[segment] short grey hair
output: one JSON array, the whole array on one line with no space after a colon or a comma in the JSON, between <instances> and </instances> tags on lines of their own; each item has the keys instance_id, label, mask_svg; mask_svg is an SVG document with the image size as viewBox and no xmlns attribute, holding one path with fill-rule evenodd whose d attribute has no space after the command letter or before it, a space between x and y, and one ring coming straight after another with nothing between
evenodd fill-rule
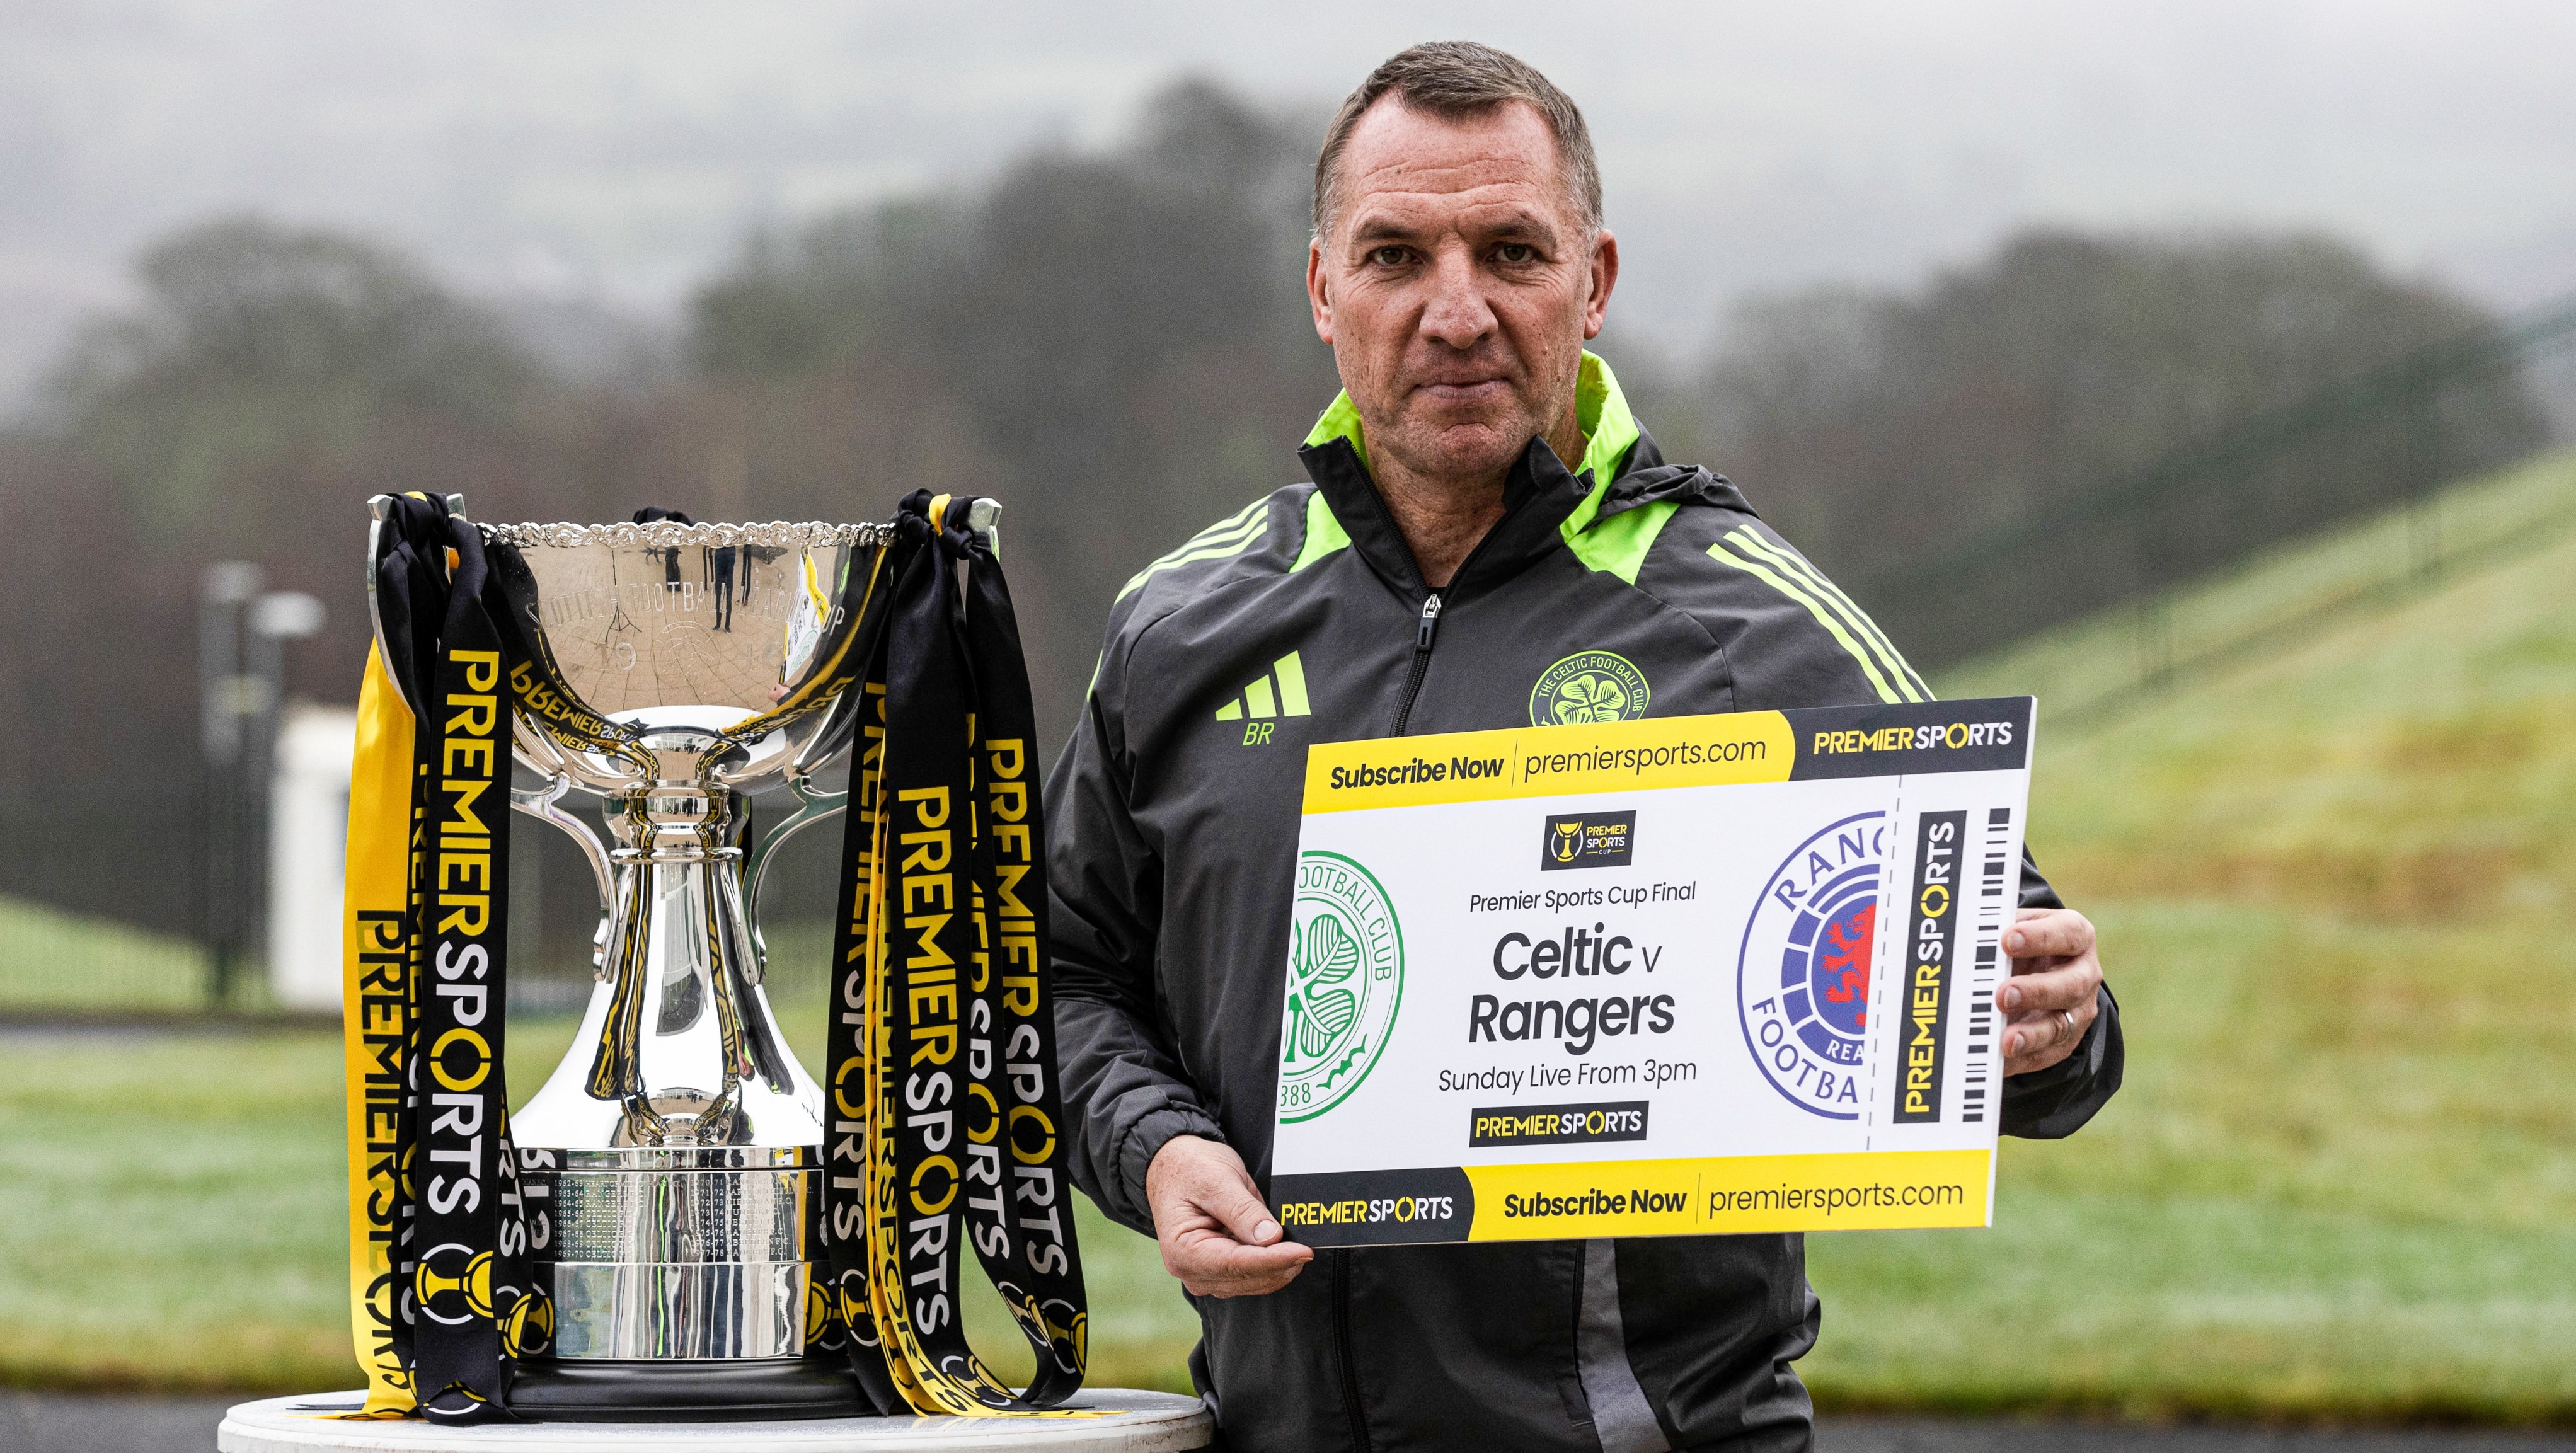
<instances>
[{"instance_id":1,"label":"short grey hair","mask_svg":"<svg viewBox=\"0 0 2576 1453\"><path fill-rule=\"evenodd\" d=\"M1337 219L1340 164L1351 136L1365 113L1390 92L1404 105L1451 121L1481 114L1512 101L1526 102L1538 111L1554 135L1571 197L1588 231L1598 231L1603 221L1602 192L1598 159L1583 116L1573 100L1535 68L1503 51L1470 40L1418 44L1385 61L1344 101L1328 126L1316 166L1312 216L1313 236L1320 242Z\"/></svg>"}]
</instances>

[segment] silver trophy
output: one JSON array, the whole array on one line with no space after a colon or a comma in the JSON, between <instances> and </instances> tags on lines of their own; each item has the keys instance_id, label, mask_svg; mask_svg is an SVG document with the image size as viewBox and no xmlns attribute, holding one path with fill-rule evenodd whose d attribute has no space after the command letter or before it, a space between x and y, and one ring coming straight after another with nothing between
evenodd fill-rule
<instances>
[{"instance_id":1,"label":"silver trophy","mask_svg":"<svg viewBox=\"0 0 2576 1453\"><path fill-rule=\"evenodd\" d=\"M843 582L876 566L888 533L883 525L480 525L488 559L531 653L548 660L568 713L552 727L521 709L514 718L515 758L546 785L513 793L513 806L570 834L596 871L604 915L593 947L597 979L572 1051L514 1121L531 1221L546 1218L540 1268L556 1299L552 1359L522 1362L512 1405L566 1416L789 1415L844 1408L852 1393L844 1375L804 1355L824 1127L821 1089L787 1047L763 991L765 951L754 918L764 868L785 839L840 809L842 795L814 792L809 776L849 745L862 700ZM801 805L748 847L742 793L783 778ZM575 789L599 798L606 838L563 807ZM561 721L604 723L616 741L588 741ZM978 501L975 527L990 530L999 505Z\"/></svg>"}]
</instances>

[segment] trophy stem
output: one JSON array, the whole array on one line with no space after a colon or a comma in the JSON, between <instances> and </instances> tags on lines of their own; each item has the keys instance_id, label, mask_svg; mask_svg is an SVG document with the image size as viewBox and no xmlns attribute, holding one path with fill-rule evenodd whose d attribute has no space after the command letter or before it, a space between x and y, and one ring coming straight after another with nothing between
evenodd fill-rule
<instances>
[{"instance_id":1,"label":"trophy stem","mask_svg":"<svg viewBox=\"0 0 2576 1453\"><path fill-rule=\"evenodd\" d=\"M812 1209L819 1199L820 1092L786 1048L763 990L744 894L737 807L730 789L661 781L607 802L614 895L605 970L572 1051L515 1122L529 1204L549 1212L538 1255L556 1301L552 1358L526 1360L512 1405L555 1416L814 1416L818 1404L847 1412L855 1395L845 1373L804 1360L818 1240Z\"/></svg>"}]
</instances>

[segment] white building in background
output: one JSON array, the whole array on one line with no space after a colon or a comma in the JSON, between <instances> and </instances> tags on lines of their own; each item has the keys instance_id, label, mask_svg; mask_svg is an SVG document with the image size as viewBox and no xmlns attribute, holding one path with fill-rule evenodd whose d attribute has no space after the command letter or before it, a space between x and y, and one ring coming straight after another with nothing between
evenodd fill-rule
<instances>
[{"instance_id":1,"label":"white building in background","mask_svg":"<svg viewBox=\"0 0 2576 1453\"><path fill-rule=\"evenodd\" d=\"M272 991L281 1008L337 1012L342 1005L343 901L348 806L356 727L355 712L347 708L294 704L285 709L279 728L269 834L268 960Z\"/></svg>"}]
</instances>

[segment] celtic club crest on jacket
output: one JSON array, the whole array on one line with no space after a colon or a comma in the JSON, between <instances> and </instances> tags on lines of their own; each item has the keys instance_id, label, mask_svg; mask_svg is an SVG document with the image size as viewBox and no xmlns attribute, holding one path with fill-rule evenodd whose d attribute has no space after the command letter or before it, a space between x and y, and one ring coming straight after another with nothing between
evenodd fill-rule
<instances>
[{"instance_id":1,"label":"celtic club crest on jacket","mask_svg":"<svg viewBox=\"0 0 2576 1453\"><path fill-rule=\"evenodd\" d=\"M1872 811L1832 822L1807 839L1779 865L1762 890L1740 950L1738 976L1739 1017L1748 1047L1774 1089L1798 1107L1828 1119L1857 1119L1866 1089L1868 1010L1881 880L1886 857L1887 813Z\"/></svg>"},{"instance_id":2,"label":"celtic club crest on jacket","mask_svg":"<svg viewBox=\"0 0 2576 1453\"><path fill-rule=\"evenodd\" d=\"M1291 924L1280 1072L1279 1111L1282 1121L1302 1121L1324 1113L1355 1090L1378 1061L1393 1023L1402 988L1403 954L1400 928L1385 890L1363 865L1338 853L1311 850L1300 855Z\"/></svg>"},{"instance_id":3,"label":"celtic club crest on jacket","mask_svg":"<svg viewBox=\"0 0 2576 1453\"><path fill-rule=\"evenodd\" d=\"M1588 724L1632 720L1643 716L1652 693L1642 673L1623 656L1604 650L1583 650L1558 660L1537 678L1529 704L1533 726Z\"/></svg>"}]
</instances>

